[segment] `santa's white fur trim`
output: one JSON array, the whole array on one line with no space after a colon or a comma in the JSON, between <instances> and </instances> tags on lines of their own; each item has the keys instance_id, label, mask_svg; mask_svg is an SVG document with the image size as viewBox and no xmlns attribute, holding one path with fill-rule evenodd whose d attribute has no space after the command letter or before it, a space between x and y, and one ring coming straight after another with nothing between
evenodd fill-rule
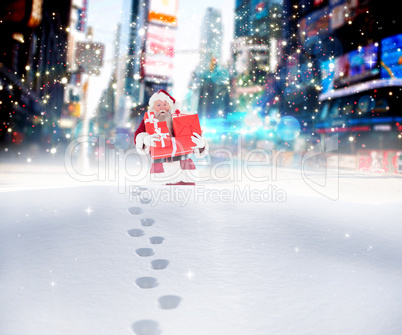
<instances>
[{"instance_id":1,"label":"santa's white fur trim","mask_svg":"<svg viewBox=\"0 0 402 335\"><path fill-rule=\"evenodd\" d=\"M155 102L159 100L168 102L169 106L170 106L171 110L173 110L174 104L172 100L169 96L162 92L157 92L152 95L149 101L149 105L152 109L154 106Z\"/></svg>"}]
</instances>

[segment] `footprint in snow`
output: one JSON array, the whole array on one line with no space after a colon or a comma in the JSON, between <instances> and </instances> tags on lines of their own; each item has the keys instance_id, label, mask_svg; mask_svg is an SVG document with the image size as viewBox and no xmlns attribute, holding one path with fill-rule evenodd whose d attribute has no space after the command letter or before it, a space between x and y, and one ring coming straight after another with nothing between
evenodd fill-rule
<instances>
[{"instance_id":1,"label":"footprint in snow","mask_svg":"<svg viewBox=\"0 0 402 335\"><path fill-rule=\"evenodd\" d=\"M154 288L158 285L157 280L156 278L152 277L142 277L137 279L136 280L136 285L141 288L143 289L147 289Z\"/></svg>"},{"instance_id":2,"label":"footprint in snow","mask_svg":"<svg viewBox=\"0 0 402 335\"><path fill-rule=\"evenodd\" d=\"M131 229L127 231L128 235L130 235L132 237L139 237L144 236L144 231L140 229Z\"/></svg>"},{"instance_id":3,"label":"footprint in snow","mask_svg":"<svg viewBox=\"0 0 402 335\"><path fill-rule=\"evenodd\" d=\"M151 244L162 244L165 239L166 238L158 236L154 236L149 238Z\"/></svg>"},{"instance_id":4,"label":"footprint in snow","mask_svg":"<svg viewBox=\"0 0 402 335\"><path fill-rule=\"evenodd\" d=\"M151 203L152 199L151 197L141 197L140 202L142 204L147 204Z\"/></svg>"},{"instance_id":5,"label":"footprint in snow","mask_svg":"<svg viewBox=\"0 0 402 335\"><path fill-rule=\"evenodd\" d=\"M160 270L164 269L168 266L169 262L168 260L162 259L159 259L151 261L151 268L155 270Z\"/></svg>"},{"instance_id":6,"label":"footprint in snow","mask_svg":"<svg viewBox=\"0 0 402 335\"><path fill-rule=\"evenodd\" d=\"M136 335L157 335L161 334L161 330L160 330L158 322L151 320L141 320L136 322L132 325L132 329Z\"/></svg>"},{"instance_id":7,"label":"footprint in snow","mask_svg":"<svg viewBox=\"0 0 402 335\"><path fill-rule=\"evenodd\" d=\"M155 222L156 221L150 218L142 218L140 221L142 226L152 226Z\"/></svg>"},{"instance_id":8,"label":"footprint in snow","mask_svg":"<svg viewBox=\"0 0 402 335\"><path fill-rule=\"evenodd\" d=\"M128 212L133 215L138 215L142 213L144 211L139 207L130 207L129 209L128 207Z\"/></svg>"},{"instance_id":9,"label":"footprint in snow","mask_svg":"<svg viewBox=\"0 0 402 335\"><path fill-rule=\"evenodd\" d=\"M142 192L138 195L139 197L139 201L140 199L141 204L147 204L151 203L152 199L152 193L148 190L143 190L145 191L140 191Z\"/></svg>"},{"instance_id":10,"label":"footprint in snow","mask_svg":"<svg viewBox=\"0 0 402 335\"><path fill-rule=\"evenodd\" d=\"M140 248L136 250L136 254L141 257L146 257L153 256L154 254L154 250L151 248Z\"/></svg>"},{"instance_id":11,"label":"footprint in snow","mask_svg":"<svg viewBox=\"0 0 402 335\"><path fill-rule=\"evenodd\" d=\"M171 295L165 295L167 296L163 296L158 299L159 307L166 310L168 309L172 309L177 308L181 301L181 299L179 296Z\"/></svg>"}]
</instances>

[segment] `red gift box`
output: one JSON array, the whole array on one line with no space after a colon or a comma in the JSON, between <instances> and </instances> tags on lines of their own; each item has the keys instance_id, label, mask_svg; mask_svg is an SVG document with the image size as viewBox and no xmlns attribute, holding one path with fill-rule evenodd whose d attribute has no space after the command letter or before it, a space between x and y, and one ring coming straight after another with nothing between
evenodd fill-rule
<instances>
[{"instance_id":1,"label":"red gift box","mask_svg":"<svg viewBox=\"0 0 402 335\"><path fill-rule=\"evenodd\" d=\"M154 134L156 133L161 135L157 141L155 142L156 146L151 148L150 153L152 158L157 159L178 156L194 153L192 148L195 145L191 138L195 132L201 135L201 129L198 116L197 114L190 115L180 114L176 113L172 114L174 137L170 138L166 122L160 122L155 118L154 113L149 111L145 114L144 119L146 130L149 134ZM164 146L161 145L164 141Z\"/></svg>"},{"instance_id":2,"label":"red gift box","mask_svg":"<svg viewBox=\"0 0 402 335\"><path fill-rule=\"evenodd\" d=\"M198 114L194 114L188 115L180 113L178 114L176 113L172 115L173 121L173 129L176 142L176 146L177 145L179 149L180 147L182 152L188 153L192 153L194 151L191 148L195 146L195 144L191 138L194 132L201 135L201 128L199 120Z\"/></svg>"},{"instance_id":3,"label":"red gift box","mask_svg":"<svg viewBox=\"0 0 402 335\"><path fill-rule=\"evenodd\" d=\"M160 135L159 136L159 137L155 139L155 147L157 148L162 147L160 148L171 147L171 137L170 137L168 128L166 124L166 122L158 122L159 128L154 128L154 134Z\"/></svg>"},{"instance_id":4,"label":"red gift box","mask_svg":"<svg viewBox=\"0 0 402 335\"><path fill-rule=\"evenodd\" d=\"M146 131L151 134L153 134L153 130L157 124L158 123L158 119L156 119L154 113L149 111L147 111L144 116L144 120Z\"/></svg>"},{"instance_id":5,"label":"red gift box","mask_svg":"<svg viewBox=\"0 0 402 335\"><path fill-rule=\"evenodd\" d=\"M173 128L175 137L181 137L185 136L190 138L190 140L192 135L193 137L193 132L195 132L201 135L201 129L198 114L187 115L185 114L174 114L172 115L173 121Z\"/></svg>"},{"instance_id":6,"label":"red gift box","mask_svg":"<svg viewBox=\"0 0 402 335\"><path fill-rule=\"evenodd\" d=\"M152 158L155 159L165 158L179 156L193 153L193 149L191 149L191 147L187 145L187 146L183 145L183 141L174 137L172 138L171 139L171 145L172 146L163 148L151 147L150 153ZM193 141L191 146L195 146L194 145Z\"/></svg>"},{"instance_id":7,"label":"red gift box","mask_svg":"<svg viewBox=\"0 0 402 335\"><path fill-rule=\"evenodd\" d=\"M152 134L157 134L160 136L159 137L155 139L155 147L157 148L162 147L160 148L170 147L171 145L171 140L166 122L165 121L159 122L155 117L153 112L147 112L144 117L145 128L146 128L147 133Z\"/></svg>"}]
</instances>

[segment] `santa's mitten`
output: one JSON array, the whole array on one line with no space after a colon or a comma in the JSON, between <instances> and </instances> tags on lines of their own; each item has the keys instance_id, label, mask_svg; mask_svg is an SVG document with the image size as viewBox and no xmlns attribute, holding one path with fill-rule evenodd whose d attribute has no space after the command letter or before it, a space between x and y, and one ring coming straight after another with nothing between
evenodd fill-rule
<instances>
[{"instance_id":1,"label":"santa's mitten","mask_svg":"<svg viewBox=\"0 0 402 335\"><path fill-rule=\"evenodd\" d=\"M148 142L148 137L150 137L150 135L146 132L141 132L143 133L139 133L136 138L136 148L138 153L142 155L146 155L149 154L150 149L150 145L147 146L145 142Z\"/></svg>"},{"instance_id":2,"label":"santa's mitten","mask_svg":"<svg viewBox=\"0 0 402 335\"><path fill-rule=\"evenodd\" d=\"M197 134L191 138L196 145L195 147L192 147L194 151L194 155L198 160L207 156L209 152L209 147L208 143L205 138ZM195 140L192 138L196 138Z\"/></svg>"}]
</instances>

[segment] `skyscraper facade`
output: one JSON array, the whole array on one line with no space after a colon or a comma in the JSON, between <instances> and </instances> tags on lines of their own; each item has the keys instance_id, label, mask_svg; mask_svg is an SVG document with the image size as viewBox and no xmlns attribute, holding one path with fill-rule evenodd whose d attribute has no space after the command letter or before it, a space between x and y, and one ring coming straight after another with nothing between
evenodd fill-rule
<instances>
[{"instance_id":1,"label":"skyscraper facade","mask_svg":"<svg viewBox=\"0 0 402 335\"><path fill-rule=\"evenodd\" d=\"M169 90L172 84L175 35L177 20L178 0L124 0L123 7L124 9L121 24L119 66L117 82L117 110L119 120L125 120L120 123L125 125L129 118L141 118L141 113L146 106L151 95L160 89Z\"/></svg>"},{"instance_id":2,"label":"skyscraper facade","mask_svg":"<svg viewBox=\"0 0 402 335\"><path fill-rule=\"evenodd\" d=\"M228 105L228 71L223 67L221 58L222 54L222 45L223 29L222 18L220 10L215 8L210 7L206 9L201 26L200 59L198 67L194 70L192 80L190 84L191 90L190 98L186 103L186 109L190 110L193 112L197 111L201 119L201 123L207 118L216 116L223 113L223 109Z\"/></svg>"},{"instance_id":3,"label":"skyscraper facade","mask_svg":"<svg viewBox=\"0 0 402 335\"><path fill-rule=\"evenodd\" d=\"M221 11L215 8L209 7L206 11L202 24L201 31L200 58L200 67L207 70L211 68L215 64L221 63L222 43L223 27L222 22Z\"/></svg>"}]
</instances>

